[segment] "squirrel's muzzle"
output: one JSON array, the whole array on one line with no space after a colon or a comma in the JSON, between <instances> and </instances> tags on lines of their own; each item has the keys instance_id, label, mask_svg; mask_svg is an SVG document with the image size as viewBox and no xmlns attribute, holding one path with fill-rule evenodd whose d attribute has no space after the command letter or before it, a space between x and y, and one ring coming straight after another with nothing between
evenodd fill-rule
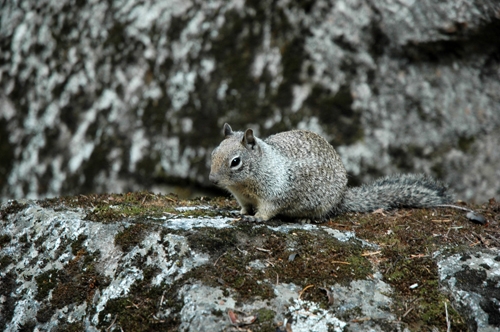
<instances>
[{"instance_id":1,"label":"squirrel's muzzle","mask_svg":"<svg viewBox=\"0 0 500 332\"><path fill-rule=\"evenodd\" d=\"M209 181L216 185L218 185L219 181L218 177L215 174L211 173L210 173L209 177Z\"/></svg>"}]
</instances>

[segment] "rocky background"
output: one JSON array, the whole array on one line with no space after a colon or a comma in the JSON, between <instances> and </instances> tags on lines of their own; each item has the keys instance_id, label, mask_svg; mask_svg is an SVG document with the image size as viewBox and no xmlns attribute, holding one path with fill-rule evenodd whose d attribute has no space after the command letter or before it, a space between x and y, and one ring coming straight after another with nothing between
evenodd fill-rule
<instances>
[{"instance_id":1,"label":"rocky background","mask_svg":"<svg viewBox=\"0 0 500 332\"><path fill-rule=\"evenodd\" d=\"M0 15L0 198L32 198L77 193L150 189L159 184L168 183L207 185L211 149L221 140L221 124L228 122L236 129L253 128L262 136L293 128L309 129L324 135L338 149L355 184L393 172L425 172L448 182L461 200L483 201L500 193L500 4L494 0L451 0L447 1L415 0L262 1L224 0L205 1L65 0L3 1Z\"/></svg>"}]
</instances>

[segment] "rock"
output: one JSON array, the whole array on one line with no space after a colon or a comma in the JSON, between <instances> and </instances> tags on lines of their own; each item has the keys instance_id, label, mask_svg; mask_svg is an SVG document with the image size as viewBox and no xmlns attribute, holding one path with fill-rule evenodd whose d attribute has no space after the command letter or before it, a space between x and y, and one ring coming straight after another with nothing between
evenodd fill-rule
<instances>
[{"instance_id":1,"label":"rock","mask_svg":"<svg viewBox=\"0 0 500 332\"><path fill-rule=\"evenodd\" d=\"M30 329L46 330L127 331L209 331L236 330L236 325L253 330L332 331L374 331L428 329L444 330L448 321L454 330L490 331L498 327L499 318L498 269L499 217L495 201L478 208L490 222L489 228L469 222L461 210L401 210L379 214L347 214L323 224L298 224L277 220L256 224L235 219L236 202L225 199L183 201L174 196L140 193L71 196L38 201L24 200L5 202L0 209L0 329L7 331ZM467 234L476 234L484 240L474 248L470 248ZM293 261L287 260L291 253L298 253ZM446 319L444 303L448 303Z\"/></svg>"},{"instance_id":2,"label":"rock","mask_svg":"<svg viewBox=\"0 0 500 332\"><path fill-rule=\"evenodd\" d=\"M187 0L166 2L51 0L37 1L21 0L2 3L0 70L0 199L32 199L70 194L155 189L163 183L189 183L207 187L210 152L219 142L222 123L230 122L236 130L251 127L261 136L295 128L309 129L322 134L337 148L351 176L352 184L369 181L384 174L399 172L425 172L447 182L462 200L484 201L500 194L500 149L500 96L499 61L500 6L496 0L398 1L341 0L335 2L320 0L306 2L218 0L207 3Z\"/></svg>"},{"instance_id":3,"label":"rock","mask_svg":"<svg viewBox=\"0 0 500 332\"><path fill-rule=\"evenodd\" d=\"M497 331L500 326L500 252L498 249L494 250L467 250L451 255L439 255L438 261L440 282L445 290L451 297L455 305L463 312L467 312L467 323L470 331L481 331L490 332Z\"/></svg>"}]
</instances>

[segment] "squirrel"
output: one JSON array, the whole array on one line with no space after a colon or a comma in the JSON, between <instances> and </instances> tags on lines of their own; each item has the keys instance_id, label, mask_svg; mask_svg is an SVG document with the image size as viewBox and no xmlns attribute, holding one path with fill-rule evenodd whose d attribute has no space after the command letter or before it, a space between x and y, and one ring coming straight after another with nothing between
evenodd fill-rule
<instances>
[{"instance_id":1,"label":"squirrel","mask_svg":"<svg viewBox=\"0 0 500 332\"><path fill-rule=\"evenodd\" d=\"M255 214L254 217L246 216L251 220L266 221L276 216L282 216L297 219L306 219L321 220L348 212L370 212L381 208L385 210L403 207L412 207L417 208L434 207L451 203L452 198L444 184L422 174L412 174L388 176L359 187L347 188L347 173L340 157L331 144L318 134L303 130L295 130L278 133L263 140L255 136L252 129L234 132L229 124L225 123L223 128L224 140L213 150L209 180L216 185L225 189L232 193L241 207L240 213L244 215Z\"/></svg>"}]
</instances>

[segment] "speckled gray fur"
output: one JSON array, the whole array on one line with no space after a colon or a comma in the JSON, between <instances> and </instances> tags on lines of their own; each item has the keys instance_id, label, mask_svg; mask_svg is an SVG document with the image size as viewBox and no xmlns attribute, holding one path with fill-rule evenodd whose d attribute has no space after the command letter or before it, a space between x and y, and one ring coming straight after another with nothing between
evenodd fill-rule
<instances>
[{"instance_id":1,"label":"speckled gray fur","mask_svg":"<svg viewBox=\"0 0 500 332\"><path fill-rule=\"evenodd\" d=\"M223 129L225 138L212 154L210 180L215 184L230 191L238 201L242 208L240 212L244 215L254 213L256 219L267 220L277 215L281 215L294 218L322 218L346 212L368 212L379 208L388 209L403 207L430 207L451 202L451 196L447 191L446 186L425 175L413 174L390 176L378 180L370 184L354 188L347 188L347 174L340 158L333 147L322 137L309 131L295 130L275 134L264 140L255 137L252 130L233 132L229 125L225 124Z\"/></svg>"}]
</instances>

